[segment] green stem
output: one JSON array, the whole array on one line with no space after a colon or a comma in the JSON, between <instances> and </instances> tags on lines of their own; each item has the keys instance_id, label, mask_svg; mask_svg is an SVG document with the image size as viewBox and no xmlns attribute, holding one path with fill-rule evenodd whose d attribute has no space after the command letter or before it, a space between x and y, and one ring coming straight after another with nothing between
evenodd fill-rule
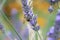
<instances>
[{"instance_id":1,"label":"green stem","mask_svg":"<svg viewBox=\"0 0 60 40\"><path fill-rule=\"evenodd\" d=\"M3 0L1 4L0 5L0 10L1 10L3 6L6 1L7 0Z\"/></svg>"},{"instance_id":2,"label":"green stem","mask_svg":"<svg viewBox=\"0 0 60 40\"><path fill-rule=\"evenodd\" d=\"M38 31L37 32L40 39L41 40L43 40Z\"/></svg>"},{"instance_id":3,"label":"green stem","mask_svg":"<svg viewBox=\"0 0 60 40\"><path fill-rule=\"evenodd\" d=\"M5 15L1 10L2 13L1 14L10 25L12 30L14 30L15 34L16 33L20 40L22 40L21 36L19 35L13 26L10 22L7 16L5 16Z\"/></svg>"},{"instance_id":4,"label":"green stem","mask_svg":"<svg viewBox=\"0 0 60 40\"><path fill-rule=\"evenodd\" d=\"M35 40L38 40L38 36L36 30L35 33Z\"/></svg>"},{"instance_id":5,"label":"green stem","mask_svg":"<svg viewBox=\"0 0 60 40\"><path fill-rule=\"evenodd\" d=\"M55 17L56 17L57 9L52 13L51 14L48 18L48 22L47 23L46 28L43 29L44 33L43 32L44 38L46 40L47 36L46 35L50 28L50 27L54 25ZM53 21L53 22L52 23L52 21ZM45 31L44 32L44 30L45 30Z\"/></svg>"}]
</instances>

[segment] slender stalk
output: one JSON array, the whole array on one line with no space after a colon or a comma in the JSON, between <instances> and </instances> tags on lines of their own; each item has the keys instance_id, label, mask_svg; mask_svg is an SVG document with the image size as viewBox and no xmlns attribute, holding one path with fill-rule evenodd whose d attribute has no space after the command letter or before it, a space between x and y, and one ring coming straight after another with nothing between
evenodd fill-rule
<instances>
[{"instance_id":1,"label":"slender stalk","mask_svg":"<svg viewBox=\"0 0 60 40\"><path fill-rule=\"evenodd\" d=\"M38 40L38 35L36 31L35 32L35 40Z\"/></svg>"},{"instance_id":2,"label":"slender stalk","mask_svg":"<svg viewBox=\"0 0 60 40\"><path fill-rule=\"evenodd\" d=\"M39 35L40 40L43 40L41 35L40 35L38 31L37 30L38 37Z\"/></svg>"},{"instance_id":3,"label":"slender stalk","mask_svg":"<svg viewBox=\"0 0 60 40\"><path fill-rule=\"evenodd\" d=\"M0 5L0 10L1 10L3 6L7 0L3 0L1 4Z\"/></svg>"},{"instance_id":4,"label":"slender stalk","mask_svg":"<svg viewBox=\"0 0 60 40\"><path fill-rule=\"evenodd\" d=\"M7 16L5 16L5 14L1 11L3 13L1 14L10 25L12 30L14 30L15 34L16 33L20 40L22 40L21 36L19 35L13 26L9 20Z\"/></svg>"}]
</instances>

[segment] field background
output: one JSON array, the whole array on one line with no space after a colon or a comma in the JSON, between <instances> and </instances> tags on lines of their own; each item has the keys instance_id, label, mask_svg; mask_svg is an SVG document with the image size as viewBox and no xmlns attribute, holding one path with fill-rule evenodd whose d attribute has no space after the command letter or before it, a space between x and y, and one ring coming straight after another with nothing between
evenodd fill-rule
<instances>
[{"instance_id":1,"label":"field background","mask_svg":"<svg viewBox=\"0 0 60 40\"><path fill-rule=\"evenodd\" d=\"M21 32L21 34L25 32L24 31L27 27L26 28L27 22L24 17L24 15L22 9L22 5L20 0L7 0L3 6L2 11L0 11L0 23L3 25L6 32L6 33L4 33L1 31L0 32L0 36L1 34L0 39L1 40L9 40L8 36L5 36L7 35L5 34L9 32L7 31L10 31L14 34L12 35L17 35L13 28L11 27L13 24L11 26L11 20L7 20L10 19L11 15L10 11L11 11L12 8L16 8L18 10L19 18L20 22L21 20L22 27L20 28ZM54 5L55 9L51 14L50 12L49 14L48 9L50 5L48 1L46 0L33 0L33 10L34 14L37 14L38 16L37 21L40 26L41 30L42 30L42 34L45 40L46 38L47 40L47 35L46 37L47 33L51 27L52 25L53 27L54 23L57 11L57 5ZM3 13L3 11L4 11L4 12ZM9 21L10 21L10 22L9 23ZM22 33L22 31L23 31L23 32ZM34 34L33 33L33 35L34 35Z\"/></svg>"}]
</instances>

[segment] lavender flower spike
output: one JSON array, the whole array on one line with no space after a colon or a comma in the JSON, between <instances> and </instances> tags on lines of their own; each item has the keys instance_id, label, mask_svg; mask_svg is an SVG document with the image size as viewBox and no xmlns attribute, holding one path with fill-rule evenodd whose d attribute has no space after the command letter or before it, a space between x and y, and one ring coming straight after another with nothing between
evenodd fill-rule
<instances>
[{"instance_id":1,"label":"lavender flower spike","mask_svg":"<svg viewBox=\"0 0 60 40\"><path fill-rule=\"evenodd\" d=\"M29 5L28 4L28 0L22 0L23 11L25 16L26 20L29 21L32 19L33 13Z\"/></svg>"},{"instance_id":2,"label":"lavender flower spike","mask_svg":"<svg viewBox=\"0 0 60 40\"><path fill-rule=\"evenodd\" d=\"M58 9L58 11L55 22L55 34L57 34L57 37L60 38L60 9Z\"/></svg>"},{"instance_id":3,"label":"lavender flower spike","mask_svg":"<svg viewBox=\"0 0 60 40\"><path fill-rule=\"evenodd\" d=\"M56 18L56 24L60 25L60 9L58 9L58 12Z\"/></svg>"},{"instance_id":4,"label":"lavender flower spike","mask_svg":"<svg viewBox=\"0 0 60 40\"><path fill-rule=\"evenodd\" d=\"M52 31L52 28L48 34L48 38L54 38L53 39L54 40L58 40L58 39L60 36L59 32L60 34L60 8L58 11L58 15L57 13L55 23ZM48 39L48 40L49 40L50 39ZM52 39L51 39L51 40L52 40Z\"/></svg>"},{"instance_id":5,"label":"lavender flower spike","mask_svg":"<svg viewBox=\"0 0 60 40\"><path fill-rule=\"evenodd\" d=\"M29 0L22 0L22 3L24 15L26 19L31 25L32 26L34 27L33 30L40 30L38 29L39 27L40 26L36 26L37 22L36 18L37 20L37 16L35 16L32 9L31 4L28 3L28 1ZM29 1L31 3L33 1Z\"/></svg>"}]
</instances>

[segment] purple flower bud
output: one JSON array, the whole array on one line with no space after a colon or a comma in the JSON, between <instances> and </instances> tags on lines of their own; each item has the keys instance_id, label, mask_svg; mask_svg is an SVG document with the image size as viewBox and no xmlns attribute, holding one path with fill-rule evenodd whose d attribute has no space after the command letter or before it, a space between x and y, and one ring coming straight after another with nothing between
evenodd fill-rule
<instances>
[{"instance_id":1,"label":"purple flower bud","mask_svg":"<svg viewBox=\"0 0 60 40\"><path fill-rule=\"evenodd\" d=\"M37 22L36 17L34 17L30 20L30 24L33 26L35 26Z\"/></svg>"},{"instance_id":2,"label":"purple flower bud","mask_svg":"<svg viewBox=\"0 0 60 40\"><path fill-rule=\"evenodd\" d=\"M33 28L33 30L38 31L40 28L40 26L37 26Z\"/></svg>"},{"instance_id":3,"label":"purple flower bud","mask_svg":"<svg viewBox=\"0 0 60 40\"><path fill-rule=\"evenodd\" d=\"M27 4L27 0L22 0L23 7L24 6L28 5Z\"/></svg>"},{"instance_id":4,"label":"purple flower bud","mask_svg":"<svg viewBox=\"0 0 60 40\"><path fill-rule=\"evenodd\" d=\"M54 27L55 26L51 27L50 32L50 33L54 33Z\"/></svg>"},{"instance_id":5,"label":"purple flower bud","mask_svg":"<svg viewBox=\"0 0 60 40\"><path fill-rule=\"evenodd\" d=\"M52 33L48 32L47 35L48 36L52 35Z\"/></svg>"},{"instance_id":6,"label":"purple flower bud","mask_svg":"<svg viewBox=\"0 0 60 40\"><path fill-rule=\"evenodd\" d=\"M52 6L51 5L48 9L48 10L50 13L54 11L52 10L54 10Z\"/></svg>"},{"instance_id":7,"label":"purple flower bud","mask_svg":"<svg viewBox=\"0 0 60 40\"><path fill-rule=\"evenodd\" d=\"M34 15L32 10L29 10L29 11L28 15L29 13L32 18Z\"/></svg>"},{"instance_id":8,"label":"purple flower bud","mask_svg":"<svg viewBox=\"0 0 60 40\"><path fill-rule=\"evenodd\" d=\"M60 16L56 16L56 21L60 20Z\"/></svg>"},{"instance_id":9,"label":"purple flower bud","mask_svg":"<svg viewBox=\"0 0 60 40\"><path fill-rule=\"evenodd\" d=\"M25 15L24 15L27 21L30 21L32 18L33 17L28 14L27 14Z\"/></svg>"},{"instance_id":10,"label":"purple flower bud","mask_svg":"<svg viewBox=\"0 0 60 40\"><path fill-rule=\"evenodd\" d=\"M47 34L47 36L51 37L55 36L53 35L54 33L54 27L53 25L50 29L50 30Z\"/></svg>"},{"instance_id":11,"label":"purple flower bud","mask_svg":"<svg viewBox=\"0 0 60 40\"><path fill-rule=\"evenodd\" d=\"M36 25L36 21L35 20L31 20L30 23L33 27L34 26Z\"/></svg>"},{"instance_id":12,"label":"purple flower bud","mask_svg":"<svg viewBox=\"0 0 60 40\"><path fill-rule=\"evenodd\" d=\"M50 37L48 37L47 40L54 40L54 38Z\"/></svg>"},{"instance_id":13,"label":"purple flower bud","mask_svg":"<svg viewBox=\"0 0 60 40\"><path fill-rule=\"evenodd\" d=\"M60 20L56 20L55 23L56 25L60 25Z\"/></svg>"},{"instance_id":14,"label":"purple flower bud","mask_svg":"<svg viewBox=\"0 0 60 40\"><path fill-rule=\"evenodd\" d=\"M30 8L27 4L27 6L23 7L24 12L28 14L30 10Z\"/></svg>"},{"instance_id":15,"label":"purple flower bud","mask_svg":"<svg viewBox=\"0 0 60 40\"><path fill-rule=\"evenodd\" d=\"M54 37L54 33L50 33L50 32L46 35L49 37Z\"/></svg>"},{"instance_id":16,"label":"purple flower bud","mask_svg":"<svg viewBox=\"0 0 60 40\"><path fill-rule=\"evenodd\" d=\"M27 1L29 0L22 0L23 10L26 14L28 14L30 10L30 6L28 4L27 6L28 2Z\"/></svg>"},{"instance_id":17,"label":"purple flower bud","mask_svg":"<svg viewBox=\"0 0 60 40\"><path fill-rule=\"evenodd\" d=\"M58 1L56 0L50 0L50 4L53 5Z\"/></svg>"}]
</instances>

